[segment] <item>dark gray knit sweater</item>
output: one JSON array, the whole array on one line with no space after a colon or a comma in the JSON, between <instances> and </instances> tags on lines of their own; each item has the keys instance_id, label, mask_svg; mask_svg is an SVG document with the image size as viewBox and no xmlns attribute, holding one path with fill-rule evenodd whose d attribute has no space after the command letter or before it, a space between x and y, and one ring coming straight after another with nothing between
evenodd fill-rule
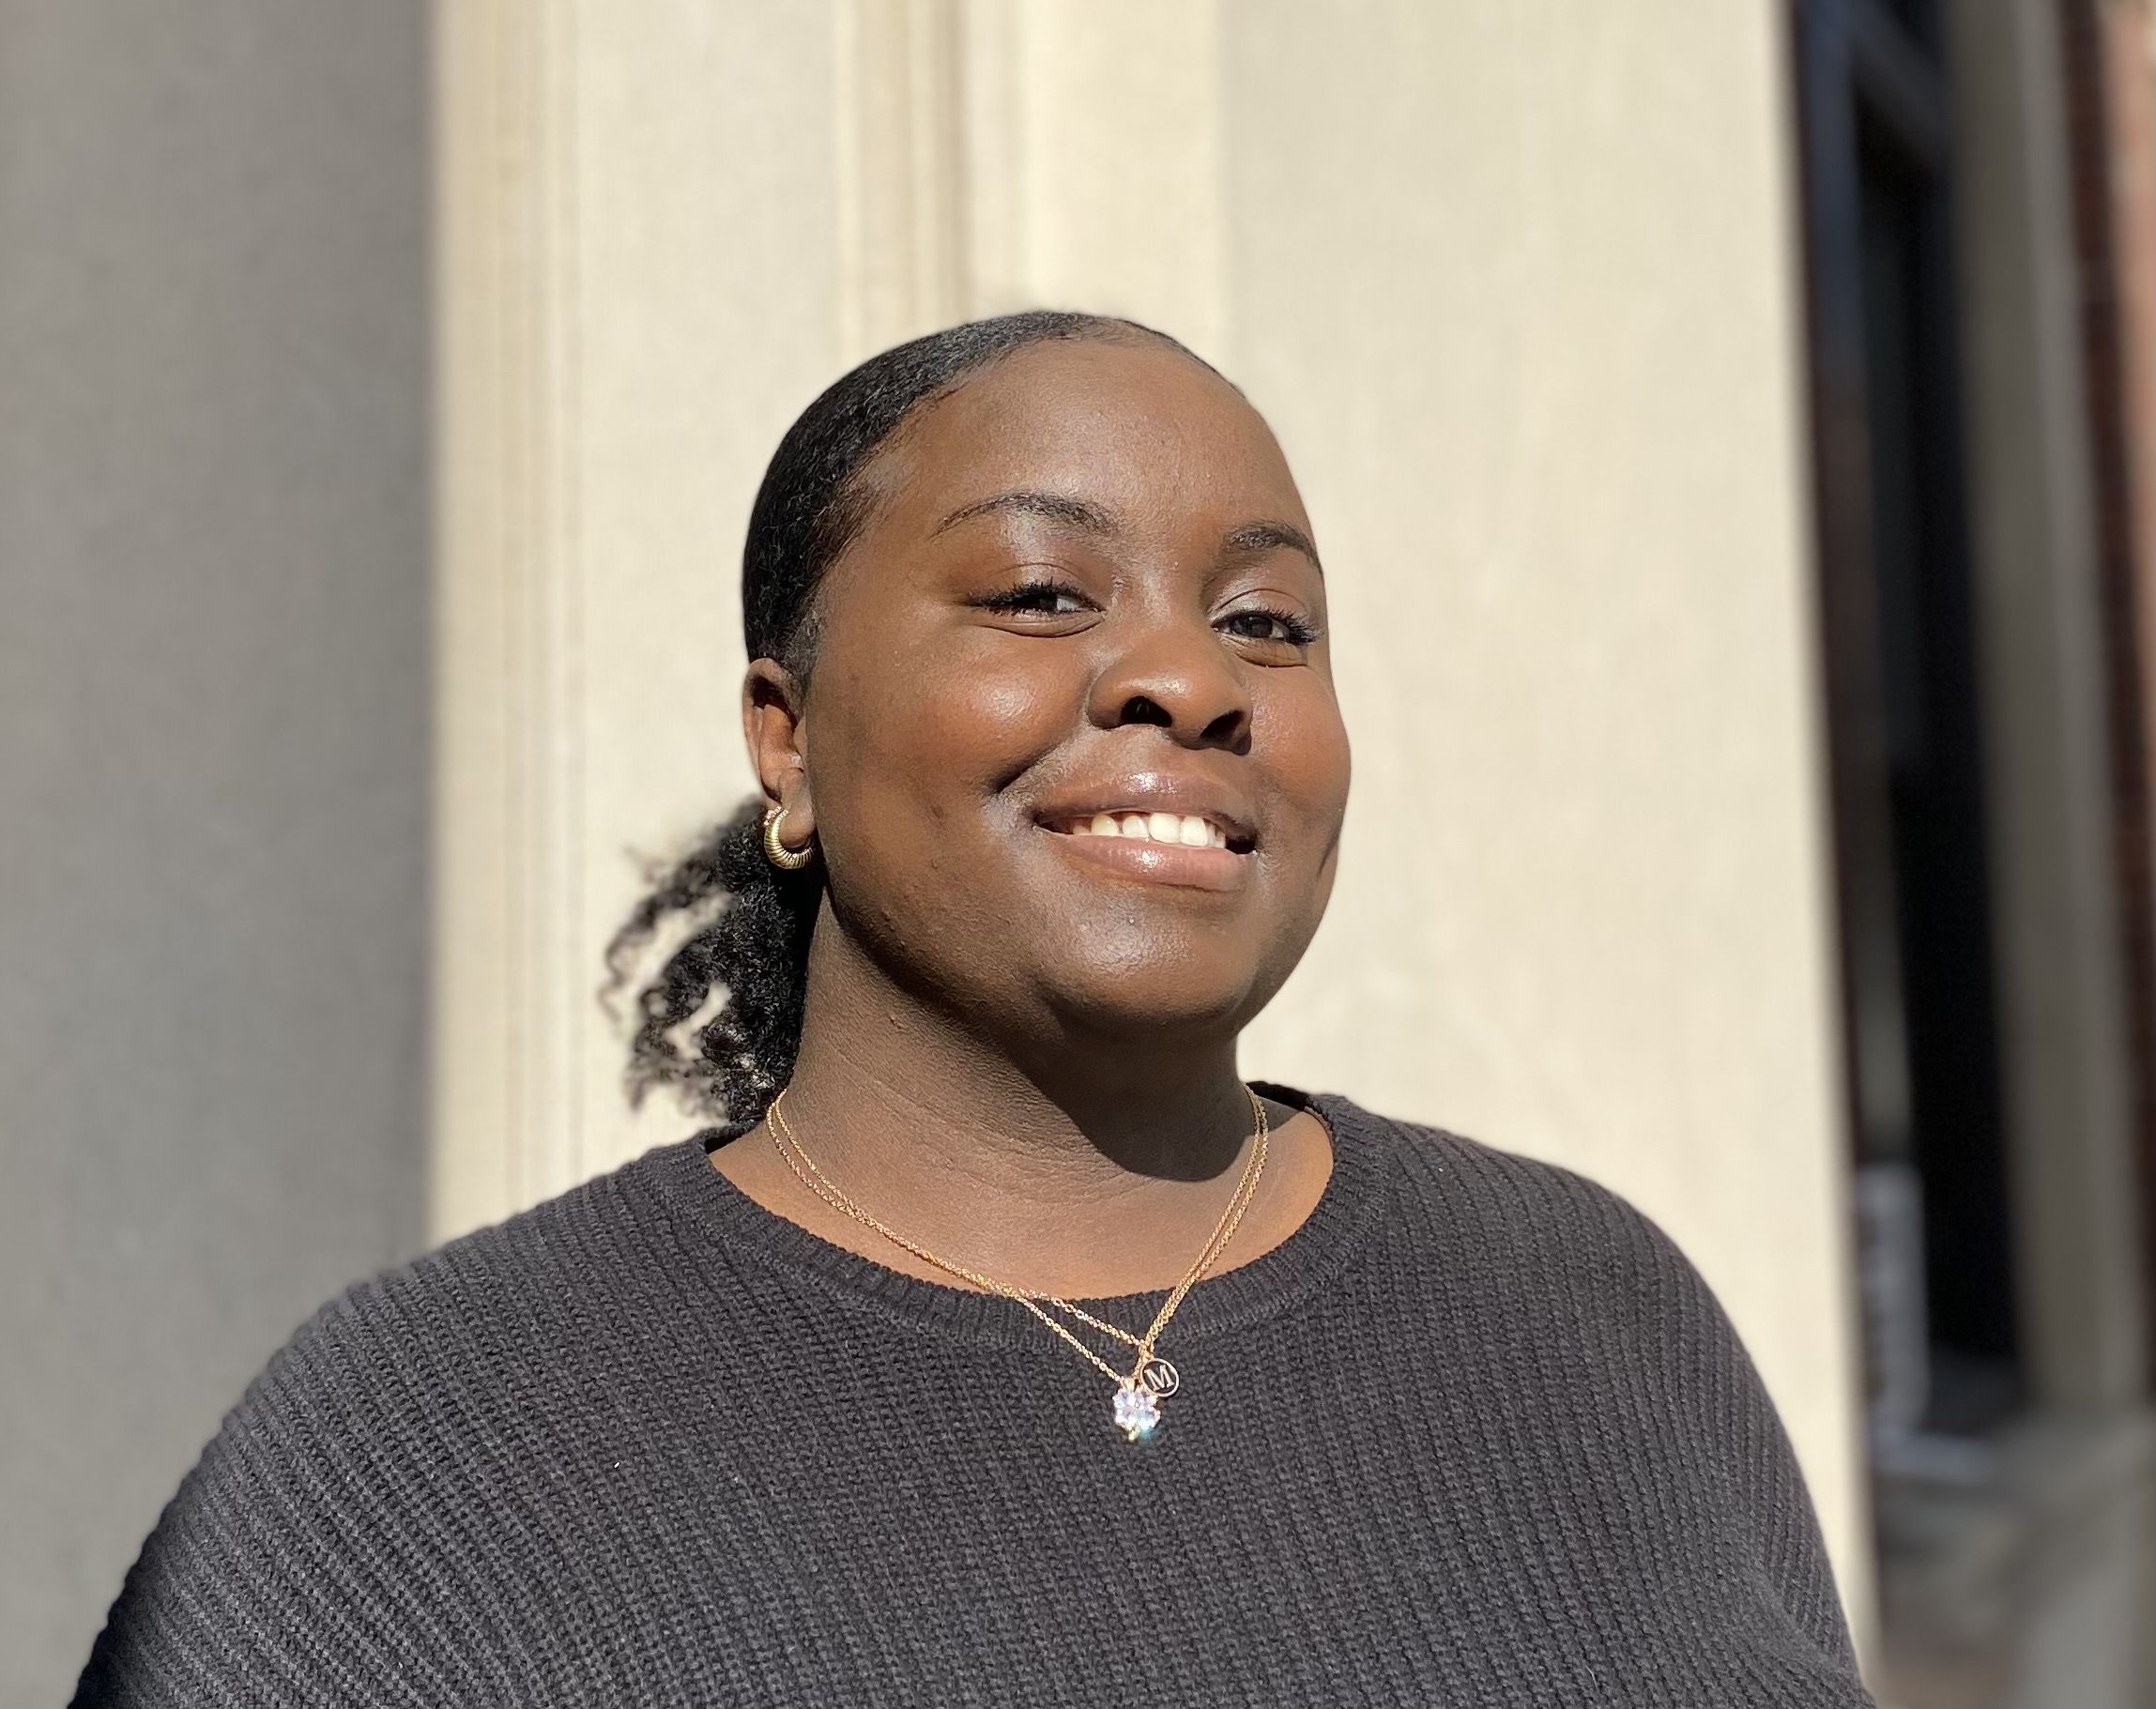
<instances>
[{"instance_id":1,"label":"dark gray knit sweater","mask_svg":"<svg viewBox=\"0 0 2156 1709\"><path fill-rule=\"evenodd\" d=\"M1317 1111L1334 1134L1335 1171L1310 1219L1277 1248L1197 1286L1161 1343L1184 1378L1154 1437L1132 1443L1111 1423L1111 1384L1013 1301L907 1278L766 1212L710 1167L707 1151L741 1130L711 1128L346 1291L310 1320L249 1388L161 1518L90 1658L75 1702L91 1705L1338 1704L1836 1709L1873 1702L1859 1680L1809 1494L1753 1366L1705 1281L1654 1222L1579 1174L1323 1095L1257 1081L1270 1096ZM1163 1295L1086 1303L1109 1320L1140 1328Z\"/></svg>"}]
</instances>

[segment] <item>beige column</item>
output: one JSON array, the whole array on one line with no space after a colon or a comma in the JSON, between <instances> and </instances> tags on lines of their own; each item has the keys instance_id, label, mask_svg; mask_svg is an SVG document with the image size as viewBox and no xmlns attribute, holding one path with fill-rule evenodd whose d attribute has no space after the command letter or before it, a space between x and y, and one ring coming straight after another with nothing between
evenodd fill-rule
<instances>
[{"instance_id":1,"label":"beige column","mask_svg":"<svg viewBox=\"0 0 2156 1709\"><path fill-rule=\"evenodd\" d=\"M966 7L963 157L971 313L986 313L1032 306L1077 308L1130 315L1179 337L1201 354L1219 356L1228 332L1231 295L1223 271L1228 242L1223 130L1223 16L1218 0L974 0Z\"/></svg>"},{"instance_id":2,"label":"beige column","mask_svg":"<svg viewBox=\"0 0 2156 1709\"><path fill-rule=\"evenodd\" d=\"M738 557L748 504L772 446L797 409L842 361L835 18L829 8L704 5L616 8L562 0L465 0L438 9L439 279L438 811L433 1226L445 1236L549 1195L686 1127L680 1111L657 1102L633 1122L620 1091L621 1042L596 1001L604 944L642 891L640 860L667 854L751 786L739 732Z\"/></svg>"}]
</instances>

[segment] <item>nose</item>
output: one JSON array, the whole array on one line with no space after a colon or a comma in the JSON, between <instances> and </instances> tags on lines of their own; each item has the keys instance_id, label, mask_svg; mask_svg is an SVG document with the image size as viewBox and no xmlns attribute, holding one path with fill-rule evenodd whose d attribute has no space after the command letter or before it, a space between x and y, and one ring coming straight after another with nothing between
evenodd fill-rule
<instances>
[{"instance_id":1,"label":"nose","mask_svg":"<svg viewBox=\"0 0 2156 1709\"><path fill-rule=\"evenodd\" d=\"M1200 621L1150 622L1136 632L1094 679L1088 710L1094 725L1108 729L1128 724L1151 724L1164 726L1178 742L1187 746L1216 746L1241 751L1248 746L1253 707L1243 671L1210 625Z\"/></svg>"}]
</instances>

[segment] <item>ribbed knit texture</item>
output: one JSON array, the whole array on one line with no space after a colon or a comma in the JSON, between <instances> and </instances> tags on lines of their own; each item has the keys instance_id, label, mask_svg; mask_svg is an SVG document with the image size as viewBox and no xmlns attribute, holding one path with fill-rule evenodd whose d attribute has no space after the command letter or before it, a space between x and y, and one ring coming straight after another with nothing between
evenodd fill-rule
<instances>
[{"instance_id":1,"label":"ribbed knit texture","mask_svg":"<svg viewBox=\"0 0 2156 1709\"><path fill-rule=\"evenodd\" d=\"M1783 1429L1734 1329L1697 1271L1644 1214L1586 1177L1431 1127L1378 1118L1344 1097L1253 1083L1323 1118L1334 1136L1334 1172L1312 1216L1277 1248L1199 1284L1162 1340L1184 1378L1154 1439L1131 1444L1110 1422L1111 1384L1012 1301L907 1277L765 1211L711 1167L706 1150L739 1129L710 1129L349 1289L311 1319L249 1387L148 1537L83 1675L77 1704L150 1705L1287 1704L1830 1709L1867 1704L1812 1504ZM1163 1294L1086 1303L1109 1320L1142 1327Z\"/></svg>"}]
</instances>

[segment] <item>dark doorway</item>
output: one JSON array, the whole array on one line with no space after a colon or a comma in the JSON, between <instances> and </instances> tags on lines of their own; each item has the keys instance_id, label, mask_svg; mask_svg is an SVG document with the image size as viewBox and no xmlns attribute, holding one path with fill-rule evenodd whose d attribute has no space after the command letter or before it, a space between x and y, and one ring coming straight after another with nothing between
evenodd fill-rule
<instances>
[{"instance_id":1,"label":"dark doorway","mask_svg":"<svg viewBox=\"0 0 2156 1709\"><path fill-rule=\"evenodd\" d=\"M2021 1396L1987 867L1981 733L1963 460L1951 244L1950 133L1935 0L1802 0L1795 7L1822 610L1846 1037L1858 1169L1909 1181L1921 1237L1904 1259L1922 1278L1921 1431L1980 1434L2014 1409ZM1867 1250L1868 1263L1904 1261L1902 1255Z\"/></svg>"}]
</instances>

